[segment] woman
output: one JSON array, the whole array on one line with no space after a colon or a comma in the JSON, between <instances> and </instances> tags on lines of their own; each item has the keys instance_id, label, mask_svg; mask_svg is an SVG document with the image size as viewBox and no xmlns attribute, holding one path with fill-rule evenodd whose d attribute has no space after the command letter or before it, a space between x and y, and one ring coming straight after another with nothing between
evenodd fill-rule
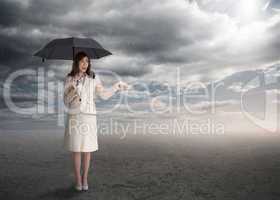
<instances>
[{"instance_id":1,"label":"woman","mask_svg":"<svg viewBox=\"0 0 280 200\"><path fill-rule=\"evenodd\" d=\"M99 77L94 72L90 73L91 69L90 59L85 52L78 52L74 59L71 72L66 77L64 81L64 98L65 100L65 92L69 87L73 87L76 93L79 98L80 104L78 103L79 112L67 113L67 118L64 137L64 146L67 150L71 151L74 165L74 171L76 182L75 189L79 191L84 190L88 190L88 180L87 182L89 168L90 166L91 152L98 150L97 132L96 115L95 104L93 96L96 96L91 93L95 93L103 99L107 99L114 95L119 90L127 89L128 85L123 82L119 82L113 85L112 90L105 90L100 81ZM81 167L81 159L83 153L83 174L80 173ZM91 82L94 88L89 87ZM70 103L64 100L64 103Z\"/></svg>"}]
</instances>

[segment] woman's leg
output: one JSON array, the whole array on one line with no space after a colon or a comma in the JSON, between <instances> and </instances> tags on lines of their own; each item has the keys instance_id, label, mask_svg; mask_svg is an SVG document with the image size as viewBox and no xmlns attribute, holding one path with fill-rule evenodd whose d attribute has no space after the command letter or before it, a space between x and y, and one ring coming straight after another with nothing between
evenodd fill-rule
<instances>
[{"instance_id":1,"label":"woman's leg","mask_svg":"<svg viewBox=\"0 0 280 200\"><path fill-rule=\"evenodd\" d=\"M84 152L83 155L84 153L83 162L83 178L82 182L83 180L83 185L87 185L88 183L87 181L89 168L90 166L91 152Z\"/></svg>"},{"instance_id":2,"label":"woman's leg","mask_svg":"<svg viewBox=\"0 0 280 200\"><path fill-rule=\"evenodd\" d=\"M81 185L82 184L81 173L80 175L81 163L81 152L74 152L72 153L74 164L74 170L75 174L76 182L77 185Z\"/></svg>"}]
</instances>

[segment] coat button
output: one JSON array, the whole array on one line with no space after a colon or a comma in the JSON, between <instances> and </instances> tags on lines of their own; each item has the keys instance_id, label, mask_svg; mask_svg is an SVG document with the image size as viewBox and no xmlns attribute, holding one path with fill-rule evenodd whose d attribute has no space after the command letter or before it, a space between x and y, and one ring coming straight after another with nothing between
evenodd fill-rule
<instances>
[{"instance_id":1,"label":"coat button","mask_svg":"<svg viewBox=\"0 0 280 200\"><path fill-rule=\"evenodd\" d=\"M81 98L79 98L79 101L81 101Z\"/></svg>"}]
</instances>

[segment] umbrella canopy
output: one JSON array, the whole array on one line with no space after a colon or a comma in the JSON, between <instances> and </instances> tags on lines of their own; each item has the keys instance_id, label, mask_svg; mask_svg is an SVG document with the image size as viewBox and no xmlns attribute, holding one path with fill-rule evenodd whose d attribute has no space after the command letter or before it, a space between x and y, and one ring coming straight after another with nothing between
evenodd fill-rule
<instances>
[{"instance_id":1,"label":"umbrella canopy","mask_svg":"<svg viewBox=\"0 0 280 200\"><path fill-rule=\"evenodd\" d=\"M112 53L102 47L96 40L89 38L82 38L70 37L68 38L54 39L43 47L43 48L34 54L34 56L36 56L40 57L44 60L45 59L56 59L69 60L73 60L76 53L80 51L84 51L90 58L97 59L101 58L105 56L112 55Z\"/></svg>"}]
</instances>

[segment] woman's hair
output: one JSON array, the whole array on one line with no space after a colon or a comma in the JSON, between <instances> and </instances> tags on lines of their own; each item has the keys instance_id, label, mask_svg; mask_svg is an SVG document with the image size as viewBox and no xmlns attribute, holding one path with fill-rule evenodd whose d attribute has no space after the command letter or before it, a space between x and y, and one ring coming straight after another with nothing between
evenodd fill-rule
<instances>
[{"instance_id":1,"label":"woman's hair","mask_svg":"<svg viewBox=\"0 0 280 200\"><path fill-rule=\"evenodd\" d=\"M86 71L86 74L93 78L95 78L95 74L92 70L91 72L91 64L89 56L85 53L85 52L82 51L78 52L75 56L73 61L72 68L71 72L66 75L71 76L75 76L78 72L79 74L79 61L83 59L85 57L89 58L88 59L88 67Z\"/></svg>"}]
</instances>

